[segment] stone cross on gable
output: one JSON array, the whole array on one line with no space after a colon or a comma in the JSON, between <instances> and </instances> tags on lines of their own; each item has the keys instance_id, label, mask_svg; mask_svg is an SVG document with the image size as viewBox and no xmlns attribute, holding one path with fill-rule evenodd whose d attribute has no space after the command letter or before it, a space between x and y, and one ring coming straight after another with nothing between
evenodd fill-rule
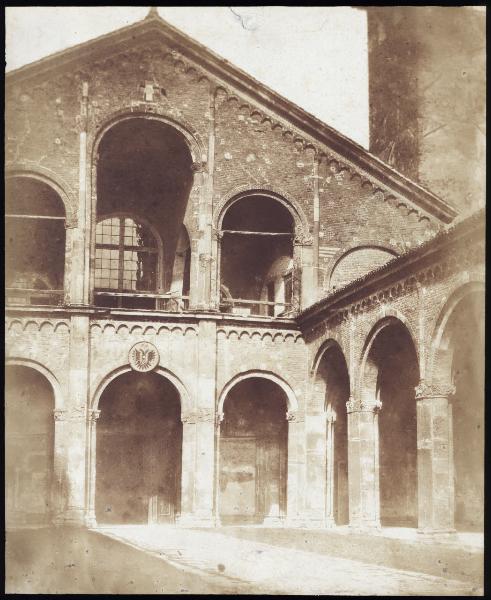
<instances>
[{"instance_id":1,"label":"stone cross on gable","mask_svg":"<svg viewBox=\"0 0 491 600\"><path fill-rule=\"evenodd\" d=\"M160 93L160 89L158 84L152 81L146 80L144 84L140 85L140 89L143 93L144 101L149 102L154 102L154 93Z\"/></svg>"}]
</instances>

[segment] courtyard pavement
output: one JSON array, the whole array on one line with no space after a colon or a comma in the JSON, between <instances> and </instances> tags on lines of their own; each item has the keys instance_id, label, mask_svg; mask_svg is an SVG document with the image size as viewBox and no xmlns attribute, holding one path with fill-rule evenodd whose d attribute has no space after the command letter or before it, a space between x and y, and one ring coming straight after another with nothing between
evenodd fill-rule
<instances>
[{"instance_id":1,"label":"courtyard pavement","mask_svg":"<svg viewBox=\"0 0 491 600\"><path fill-rule=\"evenodd\" d=\"M367 595L483 595L483 589L469 583L415 572L399 570L352 560L237 538L223 532L160 526L112 526L97 528L99 533L145 552L150 557L159 557L169 564L197 576L202 576L204 581L222 581L235 589L235 593Z\"/></svg>"}]
</instances>

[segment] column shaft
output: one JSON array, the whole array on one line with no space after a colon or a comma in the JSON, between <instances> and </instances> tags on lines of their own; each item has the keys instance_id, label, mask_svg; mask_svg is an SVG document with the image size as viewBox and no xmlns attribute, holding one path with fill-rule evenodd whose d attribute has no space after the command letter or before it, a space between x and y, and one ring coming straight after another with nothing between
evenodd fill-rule
<instances>
[{"instance_id":1,"label":"column shaft","mask_svg":"<svg viewBox=\"0 0 491 600\"><path fill-rule=\"evenodd\" d=\"M431 388L423 383L416 388L417 406L418 481L418 525L420 530L424 532L446 532L454 530L453 440L451 408L447 399L451 392L451 388L441 389Z\"/></svg>"},{"instance_id":2,"label":"column shaft","mask_svg":"<svg viewBox=\"0 0 491 600\"><path fill-rule=\"evenodd\" d=\"M380 527L379 490L378 422L377 407L363 404L352 399L347 403L348 419L348 470L350 526L358 527Z\"/></svg>"}]
</instances>

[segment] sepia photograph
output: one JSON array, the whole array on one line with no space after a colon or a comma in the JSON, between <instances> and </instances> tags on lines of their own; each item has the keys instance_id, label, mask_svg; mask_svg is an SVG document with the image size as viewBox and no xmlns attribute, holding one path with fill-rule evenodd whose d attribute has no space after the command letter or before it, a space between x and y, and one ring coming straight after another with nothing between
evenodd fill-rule
<instances>
[{"instance_id":1,"label":"sepia photograph","mask_svg":"<svg viewBox=\"0 0 491 600\"><path fill-rule=\"evenodd\" d=\"M484 596L484 413L486 62L486 6L400 6L160 6L10 6L5 9L5 582L6 594L154 594L384 596Z\"/></svg>"}]
</instances>

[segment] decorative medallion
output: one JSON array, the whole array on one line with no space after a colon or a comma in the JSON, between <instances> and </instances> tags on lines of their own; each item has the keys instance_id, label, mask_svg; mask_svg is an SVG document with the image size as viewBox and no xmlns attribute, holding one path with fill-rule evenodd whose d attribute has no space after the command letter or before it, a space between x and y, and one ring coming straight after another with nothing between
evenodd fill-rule
<instances>
[{"instance_id":1,"label":"decorative medallion","mask_svg":"<svg viewBox=\"0 0 491 600\"><path fill-rule=\"evenodd\" d=\"M129 362L132 369L139 372L147 372L153 370L159 363L160 357L157 349L153 344L143 341L133 345L129 352Z\"/></svg>"}]
</instances>

